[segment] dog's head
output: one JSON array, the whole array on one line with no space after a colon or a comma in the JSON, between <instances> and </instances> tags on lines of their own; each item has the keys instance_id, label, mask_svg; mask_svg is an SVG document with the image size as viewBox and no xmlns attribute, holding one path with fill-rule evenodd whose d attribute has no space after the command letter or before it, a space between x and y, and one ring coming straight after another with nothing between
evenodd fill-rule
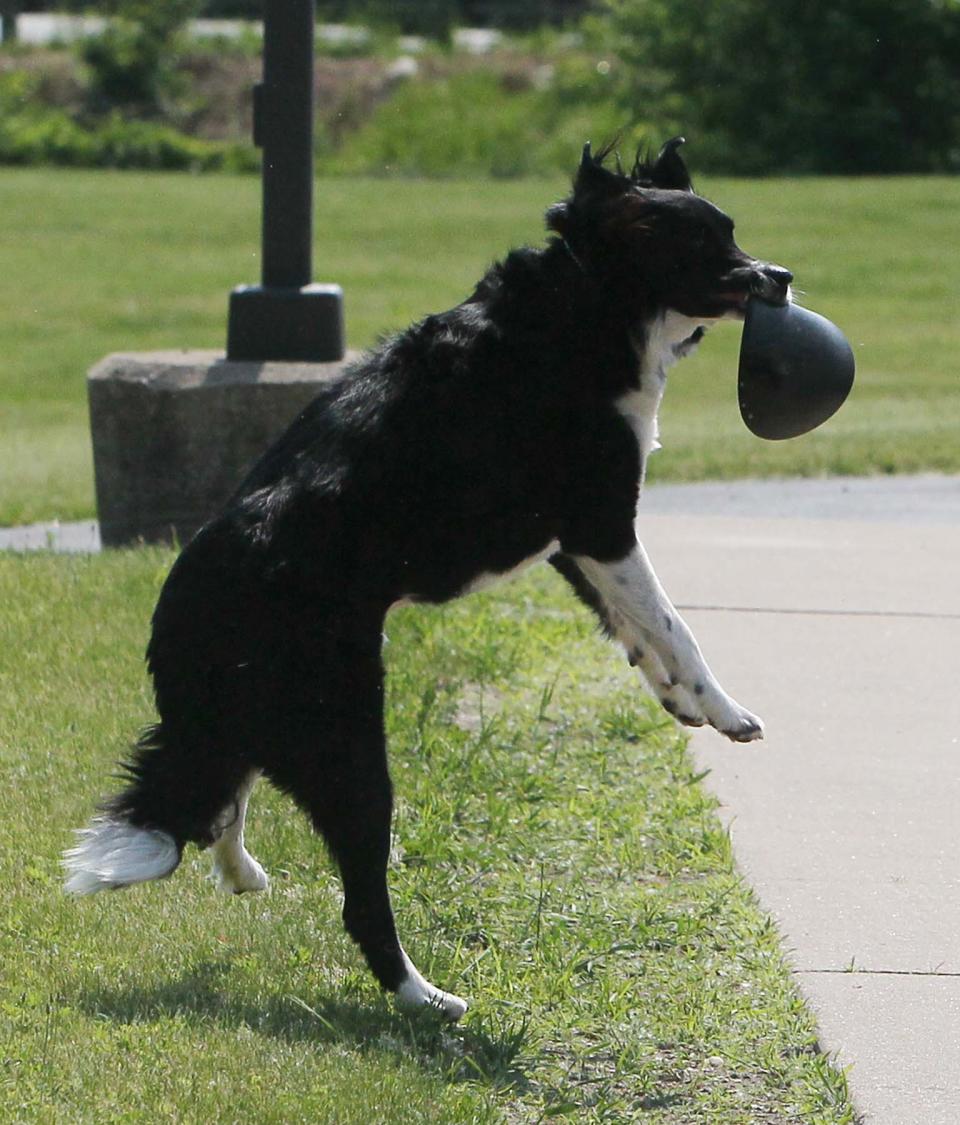
<instances>
[{"instance_id":1,"label":"dog's head","mask_svg":"<svg viewBox=\"0 0 960 1125\"><path fill-rule=\"evenodd\" d=\"M587 143L570 197L547 210L547 226L561 236L577 262L635 307L638 319L660 310L674 310L690 318L708 321L743 314L749 298L754 295L775 303L787 303L792 274L785 268L755 259L738 247L733 237L734 224L724 212L694 192L685 164L678 150L684 139L678 137L666 143L654 161L638 156L630 174L610 169L604 166L612 145L593 156Z\"/></svg>"}]
</instances>

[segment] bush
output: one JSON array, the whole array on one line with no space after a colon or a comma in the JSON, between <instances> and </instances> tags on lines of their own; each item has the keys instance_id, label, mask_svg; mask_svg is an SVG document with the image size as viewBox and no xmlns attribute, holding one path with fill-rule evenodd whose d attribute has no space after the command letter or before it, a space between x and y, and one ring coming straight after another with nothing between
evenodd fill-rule
<instances>
[{"instance_id":1,"label":"bush","mask_svg":"<svg viewBox=\"0 0 960 1125\"><path fill-rule=\"evenodd\" d=\"M726 172L751 174L781 172L859 173L944 171L960 168L960 3L956 0L805 0L801 3L771 3L767 0L606 0L614 39L627 65L620 93L621 105L646 107L664 133L682 132L697 136L698 163Z\"/></svg>"},{"instance_id":2,"label":"bush","mask_svg":"<svg viewBox=\"0 0 960 1125\"><path fill-rule=\"evenodd\" d=\"M133 107L142 112L160 112L167 100L179 92L177 65L181 34L187 20L197 12L201 0L108 0L103 6L113 17L100 35L84 39L80 45L80 54L90 71L90 91L99 107Z\"/></svg>"},{"instance_id":3,"label":"bush","mask_svg":"<svg viewBox=\"0 0 960 1125\"><path fill-rule=\"evenodd\" d=\"M499 51L481 61L453 52L426 51L413 68L414 78L401 78L402 69L390 70L396 44L362 64L319 62L318 165L321 172L443 177L571 174L585 139L600 145L636 122L615 103L617 61L555 32L531 42L508 41ZM0 78L8 96L0 106L0 161L156 168L254 168L259 160L244 135L233 146L196 140L160 123L147 103L169 95L153 84L156 69L144 62L137 39L127 56L121 32L135 29L114 23L111 33L87 48L99 59L95 98L71 70L68 97L49 83L44 67L25 68ZM236 80L250 81L250 66L225 65L210 79L210 57L193 53L179 68L178 77L190 93L172 106L168 118L200 133L207 104L218 106L207 136L230 136L245 107L237 93Z\"/></svg>"},{"instance_id":4,"label":"bush","mask_svg":"<svg viewBox=\"0 0 960 1125\"><path fill-rule=\"evenodd\" d=\"M45 164L70 166L205 171L215 170L248 171L258 166L258 156L250 146L208 142L185 136L172 128L152 122L125 120L116 110L88 128L76 122L64 111L37 105L32 96L37 80L23 73L0 75L0 164L21 165Z\"/></svg>"},{"instance_id":5,"label":"bush","mask_svg":"<svg viewBox=\"0 0 960 1125\"><path fill-rule=\"evenodd\" d=\"M441 177L549 175L574 171L583 142L589 139L599 143L616 135L626 123L613 102L600 96L602 82L590 97L590 86L599 77L594 65L579 62L557 68L541 88L508 89L509 79L490 70L479 69L443 79L409 81L378 107L371 118L334 151L321 152L320 169L331 173Z\"/></svg>"},{"instance_id":6,"label":"bush","mask_svg":"<svg viewBox=\"0 0 960 1125\"><path fill-rule=\"evenodd\" d=\"M164 45L141 25L124 20L115 20L110 23L101 34L84 39L79 48L82 60L89 69L89 86L94 103L109 106L130 106L155 111L159 109L172 82L173 72L172 61L164 50Z\"/></svg>"},{"instance_id":7,"label":"bush","mask_svg":"<svg viewBox=\"0 0 960 1125\"><path fill-rule=\"evenodd\" d=\"M341 151L323 158L320 166L347 173L444 176L483 174L510 176L528 172L534 138L531 122L533 101L527 93L504 97L497 76L484 70L457 77L431 81L413 80L400 87L355 134L347 138Z\"/></svg>"}]
</instances>

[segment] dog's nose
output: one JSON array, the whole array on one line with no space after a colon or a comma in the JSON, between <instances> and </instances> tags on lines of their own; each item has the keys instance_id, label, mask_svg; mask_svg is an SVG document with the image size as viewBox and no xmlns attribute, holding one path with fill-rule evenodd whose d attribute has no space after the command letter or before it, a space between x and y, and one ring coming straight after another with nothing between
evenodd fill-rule
<instances>
[{"instance_id":1,"label":"dog's nose","mask_svg":"<svg viewBox=\"0 0 960 1125\"><path fill-rule=\"evenodd\" d=\"M791 271L778 265L771 264L765 267L764 271L768 278L775 284L781 287L785 288L791 284L793 280L793 275Z\"/></svg>"},{"instance_id":2,"label":"dog's nose","mask_svg":"<svg viewBox=\"0 0 960 1125\"><path fill-rule=\"evenodd\" d=\"M792 271L778 265L763 263L755 275L754 292L762 299L780 304L787 303L789 287L793 279Z\"/></svg>"}]
</instances>

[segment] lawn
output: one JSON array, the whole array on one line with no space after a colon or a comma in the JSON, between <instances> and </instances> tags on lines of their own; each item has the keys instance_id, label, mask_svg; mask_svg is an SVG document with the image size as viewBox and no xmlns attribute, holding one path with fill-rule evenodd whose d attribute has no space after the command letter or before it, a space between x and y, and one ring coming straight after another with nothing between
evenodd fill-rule
<instances>
[{"instance_id":1,"label":"lawn","mask_svg":"<svg viewBox=\"0 0 960 1125\"><path fill-rule=\"evenodd\" d=\"M258 279L259 186L256 178L4 169L0 171L0 254L5 267L0 274L0 524L94 514L84 375L108 351L223 346L228 289ZM841 324L854 345L860 371L851 399L835 420L809 436L783 443L761 442L744 429L736 409L736 326L719 327L696 356L674 371L663 412L664 451L651 464L651 480L772 475L960 470L960 446L955 435L960 395L954 360L960 341L955 295L960 289L960 259L944 250L960 242L960 185L954 178L705 181L698 186L734 215L744 248L792 267L809 304ZM487 264L512 245L542 239L542 211L565 190L563 182L419 182L332 179L318 182L316 277L344 285L350 346L367 347L380 334L461 299Z\"/></svg>"},{"instance_id":2,"label":"lawn","mask_svg":"<svg viewBox=\"0 0 960 1125\"><path fill-rule=\"evenodd\" d=\"M472 1008L458 1028L398 1015L376 988L339 925L340 889L322 849L290 803L263 785L255 796L247 842L273 876L267 895L224 898L204 879L209 861L193 849L171 881L82 901L62 895L57 856L102 794L117 758L152 711L141 659L149 614L172 554L146 548L90 558L0 556L0 868L4 970L0 982L0 1120L29 1123L246 1122L319 1125L641 1120L656 1125L842 1125L853 1121L843 1078L818 1049L814 1028L782 963L776 933L732 867L729 844L671 720L641 697L632 674L549 570L443 609L405 608L388 619L388 718L397 801L392 882L404 942L430 978L470 999Z\"/></svg>"}]
</instances>

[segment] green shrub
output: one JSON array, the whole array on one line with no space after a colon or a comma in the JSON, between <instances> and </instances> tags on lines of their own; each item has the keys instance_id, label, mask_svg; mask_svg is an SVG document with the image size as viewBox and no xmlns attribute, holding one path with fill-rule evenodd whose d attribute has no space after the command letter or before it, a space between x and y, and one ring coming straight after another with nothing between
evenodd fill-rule
<instances>
[{"instance_id":1,"label":"green shrub","mask_svg":"<svg viewBox=\"0 0 960 1125\"><path fill-rule=\"evenodd\" d=\"M88 67L90 92L98 107L135 107L141 112L158 112L180 92L180 76L177 69L178 58L183 44L183 30L188 19L198 13L201 0L102 0L101 7L111 18L102 33L82 40L79 47L80 56Z\"/></svg>"},{"instance_id":2,"label":"green shrub","mask_svg":"<svg viewBox=\"0 0 960 1125\"><path fill-rule=\"evenodd\" d=\"M535 46L514 41L483 63L436 49L421 57L419 77L391 82L384 72L388 56L384 35L377 33L363 48L380 56L381 67L343 67L335 93L318 106L317 167L323 173L442 177L551 175L571 172L585 139L599 145L623 131L634 131L638 123L616 103L618 63L599 38L585 47L555 33ZM89 58L104 50L99 70L88 73L89 93L81 87L70 99L44 100L42 87L27 69L0 76L0 162L181 169L254 169L260 164L256 153L244 138L231 145L194 139L163 123L149 103L171 91L150 85L158 77L150 64L137 71L138 46L130 46L132 63L126 66L120 22L87 49ZM194 128L197 116L185 97L170 116ZM177 79L185 83L197 77L189 66L181 66ZM202 97L194 86L194 111Z\"/></svg>"},{"instance_id":3,"label":"green shrub","mask_svg":"<svg viewBox=\"0 0 960 1125\"><path fill-rule=\"evenodd\" d=\"M556 74L541 88L508 89L504 77L490 70L476 70L438 80L413 80L398 88L356 132L346 137L340 149L321 152L320 169L331 173L441 177L550 175L572 171L584 140L600 142L615 136L629 123L611 100L595 96L574 97L573 88L594 82L596 70L575 68Z\"/></svg>"},{"instance_id":4,"label":"green shrub","mask_svg":"<svg viewBox=\"0 0 960 1125\"><path fill-rule=\"evenodd\" d=\"M100 34L82 40L78 51L89 72L89 90L95 102L109 106L133 106L156 109L161 105L164 95L170 88L175 72L170 58L164 50L165 44L142 25L125 20L113 20Z\"/></svg>"},{"instance_id":5,"label":"green shrub","mask_svg":"<svg viewBox=\"0 0 960 1125\"><path fill-rule=\"evenodd\" d=\"M0 76L0 164L25 165L50 165L204 171L213 170L246 171L257 167L258 157L250 146L210 142L188 137L168 126L153 122L126 120L115 110L87 128L74 120L64 111L39 104L34 98L37 78L21 72Z\"/></svg>"},{"instance_id":6,"label":"green shrub","mask_svg":"<svg viewBox=\"0 0 960 1125\"><path fill-rule=\"evenodd\" d=\"M956 171L960 163L960 4L955 0L807 0L802 4L771 3L767 0L605 0L611 22L609 31L623 59L621 94L624 105L645 105L666 132L684 132L696 138L701 165L735 175L786 172L854 173Z\"/></svg>"},{"instance_id":7,"label":"green shrub","mask_svg":"<svg viewBox=\"0 0 960 1125\"><path fill-rule=\"evenodd\" d=\"M186 136L172 128L150 122L126 120L115 111L91 132L97 166L106 167L206 171L224 170L247 171L257 166L257 157L253 151L242 145L209 142Z\"/></svg>"},{"instance_id":8,"label":"green shrub","mask_svg":"<svg viewBox=\"0 0 960 1125\"><path fill-rule=\"evenodd\" d=\"M534 100L529 93L504 96L498 77L488 71L479 71L439 81L411 80L399 88L356 133L347 138L341 150L322 165L344 173L445 176L480 174L515 176L529 171L535 135L532 123Z\"/></svg>"}]
</instances>

